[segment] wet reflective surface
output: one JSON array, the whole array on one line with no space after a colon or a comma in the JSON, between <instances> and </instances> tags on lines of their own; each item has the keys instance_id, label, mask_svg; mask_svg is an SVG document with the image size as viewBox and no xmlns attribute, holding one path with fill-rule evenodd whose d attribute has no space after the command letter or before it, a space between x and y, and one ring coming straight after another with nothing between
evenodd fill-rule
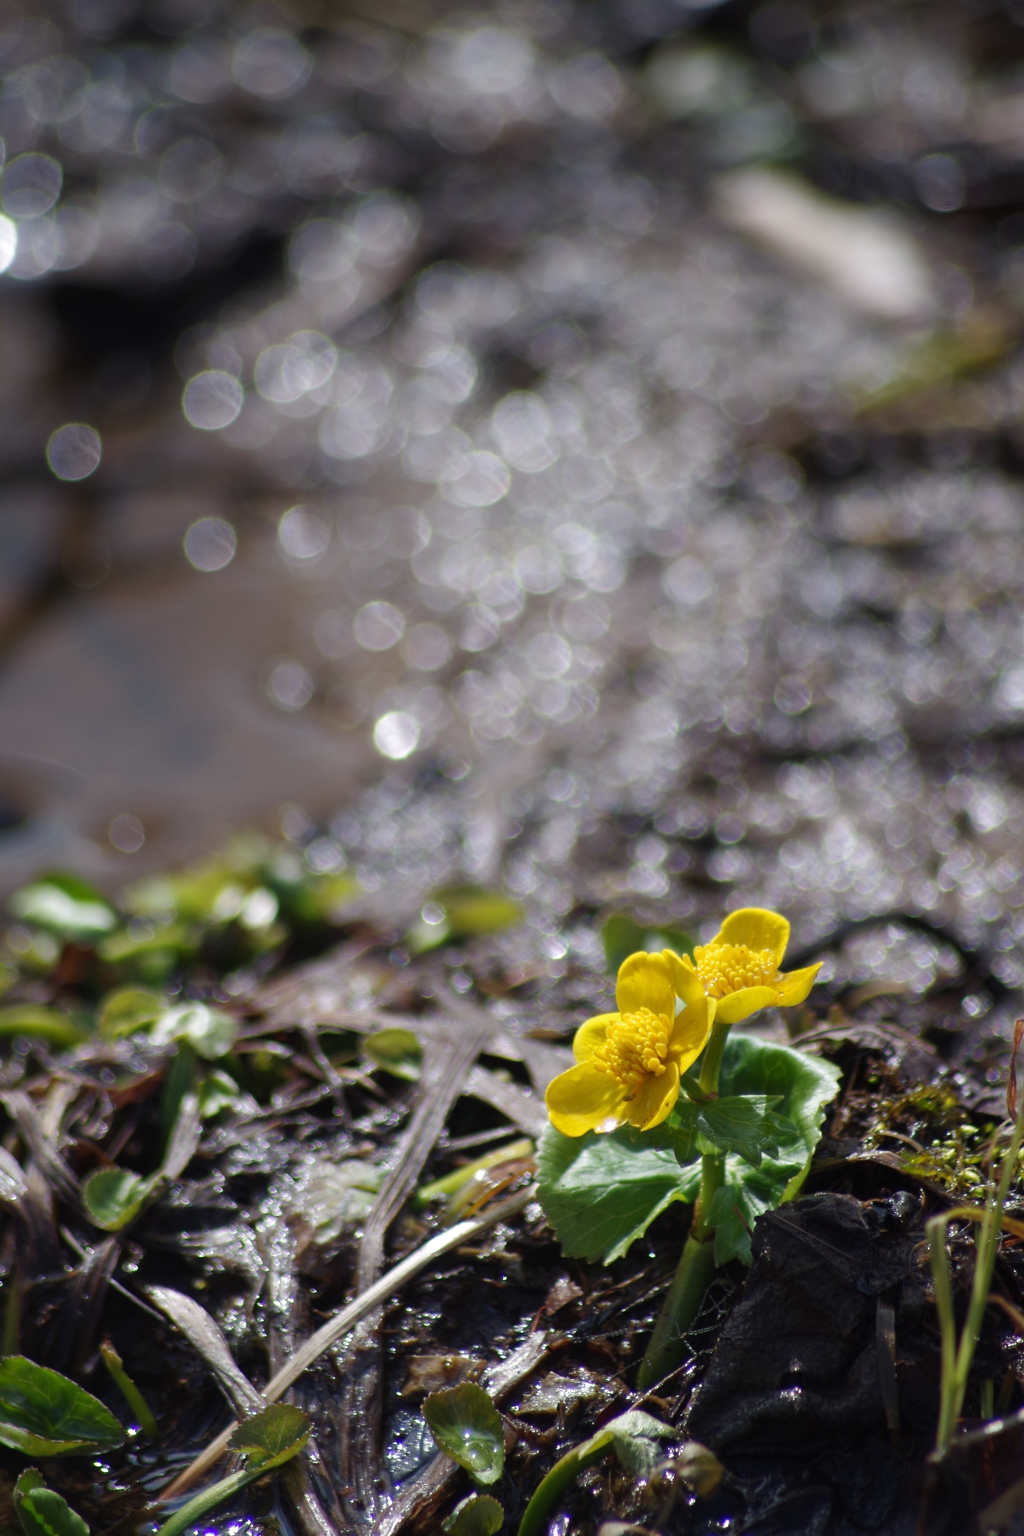
<instances>
[{"instance_id":1,"label":"wet reflective surface","mask_svg":"<svg viewBox=\"0 0 1024 1536\"><path fill-rule=\"evenodd\" d=\"M822 11L786 6L510 3L476 16L411 7L325 14L161 0L77 0L69 9L9 6L3 16L0 439L5 484L0 591L0 877L9 886L54 863L114 881L202 851L235 825L260 821L378 889L399 878L415 893L454 875L504 882L551 926L578 901L670 912L692 925L752 900L786 910L806 941L843 919L896 910L923 915L996 952L995 976L1017 985L1024 920L1020 733L1024 714L1019 332L1024 38L1011 6ZM882 928L852 967L918 989L943 962L934 943Z\"/></svg>"}]
</instances>

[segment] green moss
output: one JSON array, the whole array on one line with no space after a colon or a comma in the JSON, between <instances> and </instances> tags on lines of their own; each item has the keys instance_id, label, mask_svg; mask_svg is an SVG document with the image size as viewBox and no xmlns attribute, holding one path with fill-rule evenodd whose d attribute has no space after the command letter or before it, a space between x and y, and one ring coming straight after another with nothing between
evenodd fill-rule
<instances>
[{"instance_id":1,"label":"green moss","mask_svg":"<svg viewBox=\"0 0 1024 1536\"><path fill-rule=\"evenodd\" d=\"M905 1094L881 1099L864 1140L865 1148L898 1152L904 1172L942 1187L953 1196L974 1198L986 1183L986 1159L995 1122L987 1117L977 1125L948 1085L921 1086Z\"/></svg>"}]
</instances>

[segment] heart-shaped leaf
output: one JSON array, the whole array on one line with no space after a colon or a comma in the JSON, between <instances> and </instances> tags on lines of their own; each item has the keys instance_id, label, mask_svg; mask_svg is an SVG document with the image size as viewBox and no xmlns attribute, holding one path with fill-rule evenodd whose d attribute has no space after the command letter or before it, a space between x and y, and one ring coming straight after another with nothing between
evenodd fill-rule
<instances>
[{"instance_id":1,"label":"heart-shaped leaf","mask_svg":"<svg viewBox=\"0 0 1024 1536\"><path fill-rule=\"evenodd\" d=\"M10 1356L0 1361L0 1443L33 1456L51 1456L90 1450L108 1449L120 1445L125 1437L121 1424L101 1402L65 1376L20 1356Z\"/></svg>"},{"instance_id":2,"label":"heart-shaped leaf","mask_svg":"<svg viewBox=\"0 0 1024 1536\"><path fill-rule=\"evenodd\" d=\"M286 1462L298 1453L309 1439L311 1424L307 1415L293 1406L277 1403L244 1421L235 1431L230 1440L230 1447L244 1456L250 1469L265 1472Z\"/></svg>"},{"instance_id":3,"label":"heart-shaped leaf","mask_svg":"<svg viewBox=\"0 0 1024 1536\"><path fill-rule=\"evenodd\" d=\"M424 1417L439 1448L460 1465L479 1483L490 1484L500 1479L504 1468L505 1447L501 1417L490 1397L481 1387L469 1382L430 1394L423 1403Z\"/></svg>"},{"instance_id":4,"label":"heart-shaped leaf","mask_svg":"<svg viewBox=\"0 0 1024 1536\"><path fill-rule=\"evenodd\" d=\"M567 1138L550 1126L542 1133L538 1147L538 1192L541 1203L567 1255L611 1262L625 1253L653 1220L673 1202L693 1200L700 1180L700 1161L681 1168L669 1133L637 1135L624 1128L603 1136L591 1133L579 1138ZM693 1155L698 1156L694 1140Z\"/></svg>"},{"instance_id":5,"label":"heart-shaped leaf","mask_svg":"<svg viewBox=\"0 0 1024 1536\"><path fill-rule=\"evenodd\" d=\"M461 1501L444 1521L441 1528L447 1536L496 1536L504 1522L504 1511L502 1505L490 1495L474 1493Z\"/></svg>"},{"instance_id":6,"label":"heart-shaped leaf","mask_svg":"<svg viewBox=\"0 0 1024 1536\"><path fill-rule=\"evenodd\" d=\"M89 1529L85 1521L71 1509L60 1494L47 1488L40 1473L35 1468L28 1468L19 1478L13 1491L13 1500L18 1519L25 1536L89 1536Z\"/></svg>"},{"instance_id":7,"label":"heart-shaped leaf","mask_svg":"<svg viewBox=\"0 0 1024 1536\"><path fill-rule=\"evenodd\" d=\"M151 1181L131 1171L114 1167L97 1171L88 1177L82 1189L83 1202L93 1223L105 1231L116 1232L129 1223L140 1211L151 1190Z\"/></svg>"}]
</instances>

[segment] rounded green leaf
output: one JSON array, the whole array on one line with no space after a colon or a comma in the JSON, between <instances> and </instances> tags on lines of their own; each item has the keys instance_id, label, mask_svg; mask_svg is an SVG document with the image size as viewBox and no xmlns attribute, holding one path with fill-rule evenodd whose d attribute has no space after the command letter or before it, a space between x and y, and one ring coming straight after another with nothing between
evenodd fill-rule
<instances>
[{"instance_id":1,"label":"rounded green leaf","mask_svg":"<svg viewBox=\"0 0 1024 1536\"><path fill-rule=\"evenodd\" d=\"M99 1033L106 1039L118 1039L154 1024L165 1010L165 1003L158 993L146 988L125 987L115 990L106 996L98 1016Z\"/></svg>"},{"instance_id":2,"label":"rounded green leaf","mask_svg":"<svg viewBox=\"0 0 1024 1536\"><path fill-rule=\"evenodd\" d=\"M236 1429L229 1442L230 1448L244 1456L251 1470L267 1471L288 1461L305 1446L311 1431L311 1424L307 1415L293 1406L278 1403L247 1419Z\"/></svg>"},{"instance_id":3,"label":"rounded green leaf","mask_svg":"<svg viewBox=\"0 0 1024 1536\"><path fill-rule=\"evenodd\" d=\"M406 1029L397 1027L380 1030L363 1041L363 1049L376 1066L404 1080L412 1081L418 1079L422 1058L422 1046L414 1033Z\"/></svg>"},{"instance_id":4,"label":"rounded green leaf","mask_svg":"<svg viewBox=\"0 0 1024 1536\"><path fill-rule=\"evenodd\" d=\"M95 1172L86 1180L82 1190L83 1200L92 1221L103 1230L113 1232L118 1231L137 1215L150 1191L150 1182L130 1171L114 1167Z\"/></svg>"},{"instance_id":5,"label":"rounded green leaf","mask_svg":"<svg viewBox=\"0 0 1024 1536\"><path fill-rule=\"evenodd\" d=\"M182 1041L190 1045L198 1055L210 1061L226 1055L233 1047L238 1031L237 1021L227 1013L202 1003L188 1003L171 1008L161 1016L152 1029L151 1039L159 1043Z\"/></svg>"},{"instance_id":6,"label":"rounded green leaf","mask_svg":"<svg viewBox=\"0 0 1024 1536\"><path fill-rule=\"evenodd\" d=\"M502 1505L490 1495L474 1493L461 1501L442 1524L442 1530L448 1536L496 1536L504 1522L504 1511Z\"/></svg>"},{"instance_id":7,"label":"rounded green leaf","mask_svg":"<svg viewBox=\"0 0 1024 1536\"><path fill-rule=\"evenodd\" d=\"M125 1437L123 1427L103 1404L67 1377L20 1356L9 1356L0 1361L0 1443L34 1456L61 1455L83 1450L108 1449L120 1445Z\"/></svg>"},{"instance_id":8,"label":"rounded green leaf","mask_svg":"<svg viewBox=\"0 0 1024 1536\"><path fill-rule=\"evenodd\" d=\"M10 1038L20 1035L43 1040L60 1049L70 1048L82 1042L87 1036L87 1031L72 1018L50 1007L25 1003L11 1005L0 1009L0 1038Z\"/></svg>"},{"instance_id":9,"label":"rounded green leaf","mask_svg":"<svg viewBox=\"0 0 1024 1536\"><path fill-rule=\"evenodd\" d=\"M69 1507L62 1496L46 1487L40 1473L35 1468L28 1468L19 1478L13 1491L13 1501L24 1536L89 1536L89 1530L85 1521Z\"/></svg>"},{"instance_id":10,"label":"rounded green leaf","mask_svg":"<svg viewBox=\"0 0 1024 1536\"><path fill-rule=\"evenodd\" d=\"M22 888L11 897L9 904L12 914L21 921L33 923L64 939L91 940L111 932L117 925L116 913L97 890L76 877L64 874L53 874Z\"/></svg>"},{"instance_id":11,"label":"rounded green leaf","mask_svg":"<svg viewBox=\"0 0 1024 1536\"><path fill-rule=\"evenodd\" d=\"M500 892L468 885L448 888L435 892L425 907L421 918L407 933L406 942L413 953L420 954L436 948L451 939L462 939L501 932L522 922L524 910L520 904Z\"/></svg>"},{"instance_id":12,"label":"rounded green leaf","mask_svg":"<svg viewBox=\"0 0 1024 1536\"><path fill-rule=\"evenodd\" d=\"M423 1414L439 1449L464 1468L478 1483L489 1484L496 1482L503 1473L505 1452L502 1420L492 1400L482 1388L469 1382L430 1394L424 1401Z\"/></svg>"},{"instance_id":13,"label":"rounded green leaf","mask_svg":"<svg viewBox=\"0 0 1024 1536\"><path fill-rule=\"evenodd\" d=\"M634 1133L625 1128L606 1134L569 1138L549 1126L543 1132L538 1145L538 1198L566 1254L609 1263L621 1256L671 1202L692 1200L699 1182L700 1164L695 1162L693 1172L680 1167L670 1133L661 1127L652 1132Z\"/></svg>"},{"instance_id":14,"label":"rounded green leaf","mask_svg":"<svg viewBox=\"0 0 1024 1536\"><path fill-rule=\"evenodd\" d=\"M611 914L601 927L601 937L609 974L616 975L622 963L629 955L639 951L659 951L667 948L681 954L693 955L693 940L681 930L643 925L626 914Z\"/></svg>"},{"instance_id":15,"label":"rounded green leaf","mask_svg":"<svg viewBox=\"0 0 1024 1536\"><path fill-rule=\"evenodd\" d=\"M196 1089L199 1103L200 1116L204 1119L212 1118L231 1105L238 1099L240 1091L238 1085L227 1073L215 1069L199 1082Z\"/></svg>"}]
</instances>

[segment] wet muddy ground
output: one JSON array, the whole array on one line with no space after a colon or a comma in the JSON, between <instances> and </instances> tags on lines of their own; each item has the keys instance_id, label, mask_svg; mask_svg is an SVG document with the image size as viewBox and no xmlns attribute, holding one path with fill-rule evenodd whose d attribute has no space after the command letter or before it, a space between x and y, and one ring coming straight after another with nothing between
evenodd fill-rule
<instances>
[{"instance_id":1,"label":"wet muddy ground","mask_svg":"<svg viewBox=\"0 0 1024 1536\"><path fill-rule=\"evenodd\" d=\"M456 1094L386 1219L388 1260L429 1230L402 1201L498 1131L536 1136L542 1091L577 1025L610 995L600 927L611 912L709 937L724 911L757 902L787 912L805 960L825 956L822 984L792 1028L847 1074L795 1232L766 1225L752 1277L726 1276L703 1323L705 1344L654 1410L721 1446L733 1480L705 1507L664 1476L644 1503L629 1480L591 1471L557 1530L618 1518L656 1529L804 1532L914 1529L934 1415L935 1334L920 1253L923 1215L979 1177L976 1139L999 1113L1024 964L1021 334L1024 30L1015 4L681 6L676 0L359 8L78 0L1 12L0 367L0 882L10 891L44 868L72 868L109 891L219 848L234 829L257 824L283 840L196 899L161 971L168 893L127 901L122 950L12 916L9 1002L91 1019L114 987L140 982L229 1008L246 1032L228 1073L244 1099L211 1116L188 1176L113 1248L83 1224L75 1181L107 1159L152 1171L168 1124L167 1047L90 1042L65 1058L18 1046L5 1067L8 1148L49 1190L32 1220L9 1228L5 1277L34 1286L19 1323L27 1352L98 1387L95 1345L106 1328L169 1424L169 1450L133 1452L69 1496L96 1531L131 1528L144 1499L227 1421L213 1378L180 1336L106 1286L176 1285L209 1305L243 1369L259 1382L381 1262L331 1169L402 1166L405 1110L428 1097L359 1054L366 1030L408 1026L425 1043L441 1017L481 1030L473 1094ZM483 1379L526 1348L502 1398L516 1437L503 1496L510 1522L556 1453L635 1401L630 1374L678 1249L679 1225L663 1217L651 1250L603 1271L564 1262L532 1206L428 1275L347 1355L340 1347L299 1392L317 1420L315 1495L333 1528L431 1526L465 1487L431 1488L420 1400L438 1354ZM848 1288L841 1324L819 1342L812 1410L793 1362L765 1355L763 1383L739 1381L764 1307L799 1332L819 1298ZM447 916L439 891L468 882L521 903L521 924L416 952ZM972 1464L927 1507L959 1529L1005 1492ZM1019 1403L1010 1323L983 1342L982 1376ZM318 1518L275 1491L229 1520ZM875 1332L894 1316L899 1430ZM780 1244L809 1253L799 1286L777 1295ZM1000 1283L1016 1295L1011 1244ZM908 1101L926 1083L950 1100Z\"/></svg>"}]
</instances>

